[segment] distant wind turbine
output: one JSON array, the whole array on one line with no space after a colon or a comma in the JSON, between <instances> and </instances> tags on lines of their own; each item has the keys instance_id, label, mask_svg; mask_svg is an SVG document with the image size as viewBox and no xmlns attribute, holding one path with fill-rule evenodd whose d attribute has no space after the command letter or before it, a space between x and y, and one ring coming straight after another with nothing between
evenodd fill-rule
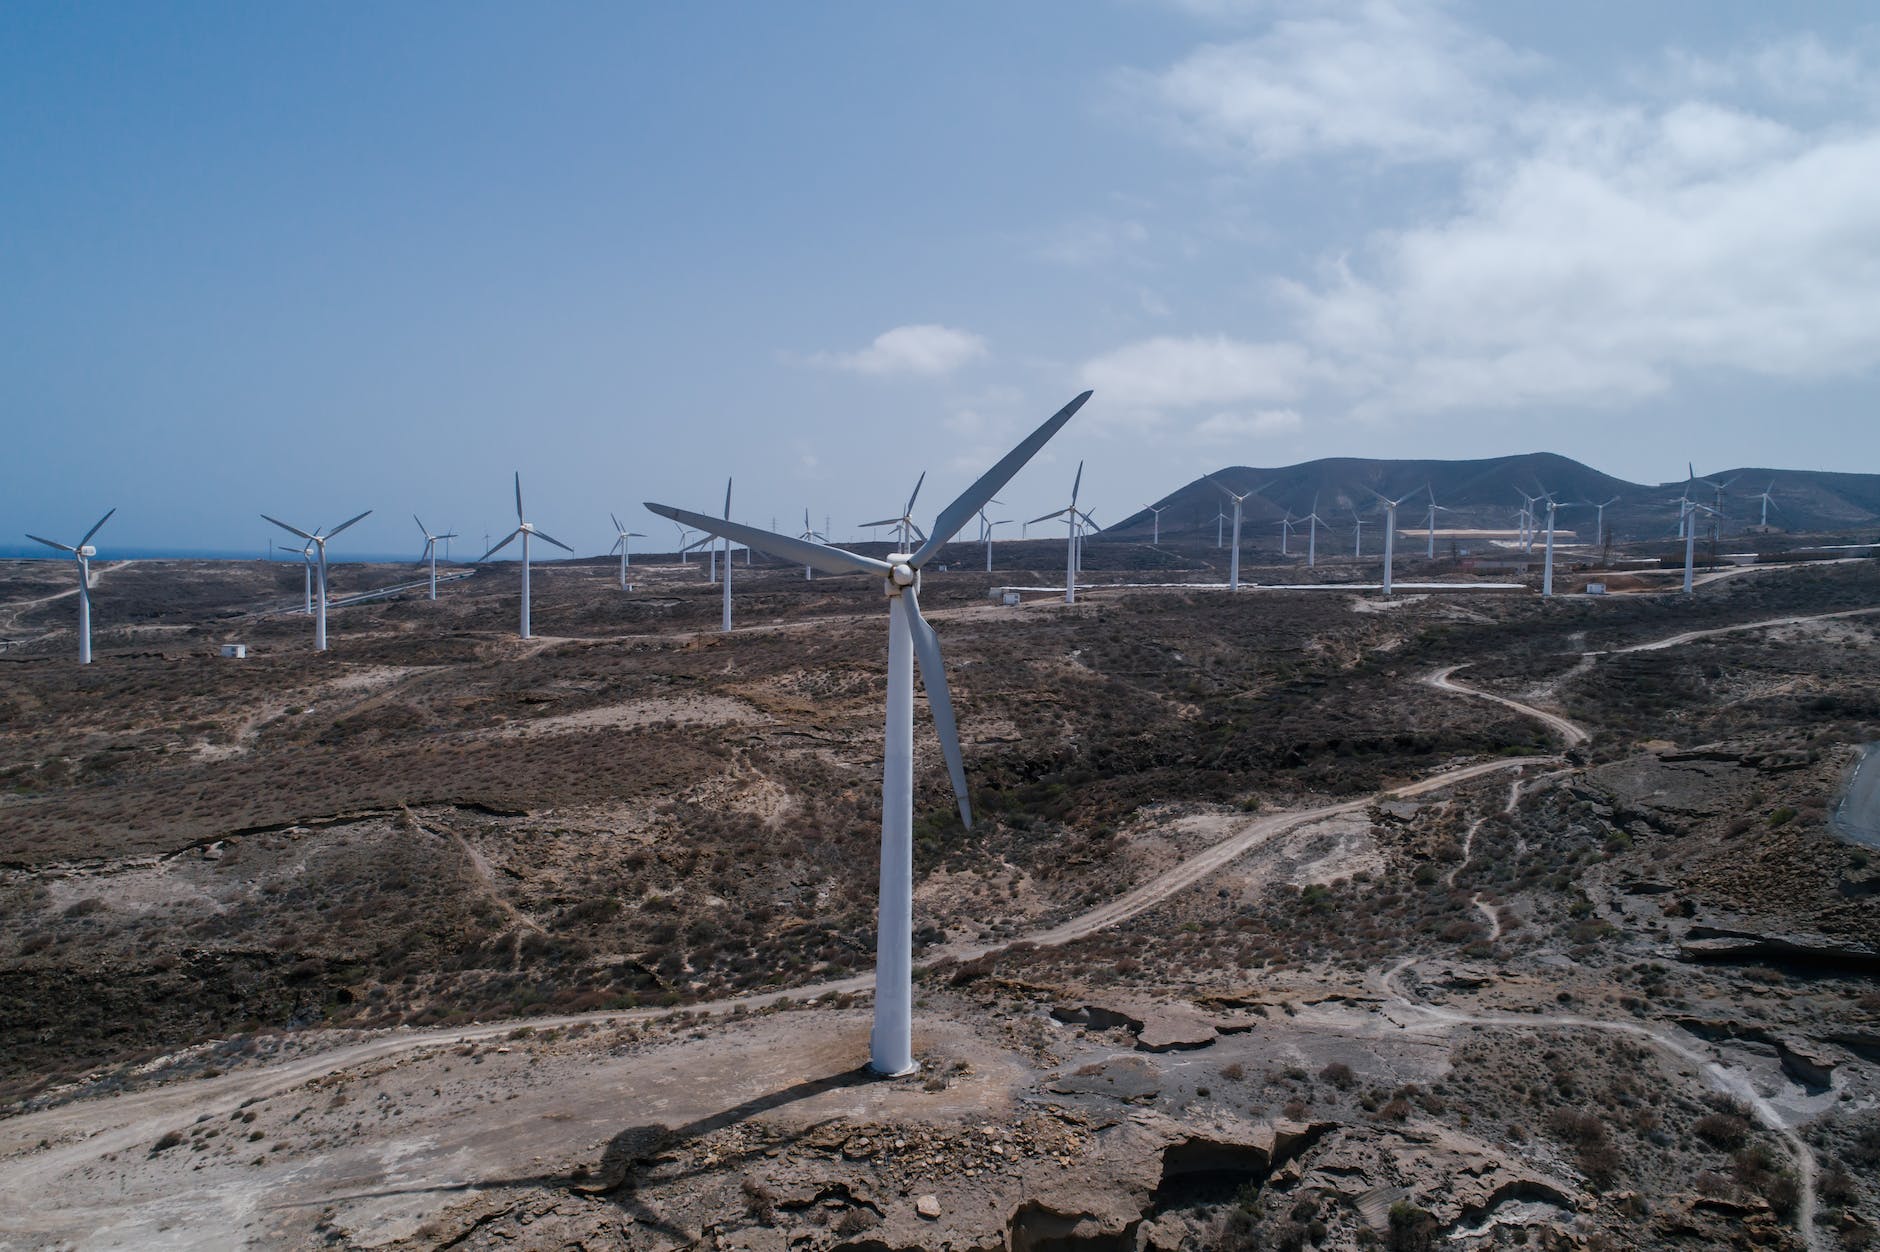
<instances>
[{"instance_id":1,"label":"distant wind turbine","mask_svg":"<svg viewBox=\"0 0 1880 1252\"><path fill-rule=\"evenodd\" d=\"M985 546L986 572L991 573L993 569L993 533L997 526L1013 524L1012 519L990 519L982 507L978 514L981 524L981 538ZM987 503L998 503L996 500Z\"/></svg>"},{"instance_id":2,"label":"distant wind turbine","mask_svg":"<svg viewBox=\"0 0 1880 1252\"><path fill-rule=\"evenodd\" d=\"M1069 505L1065 508L1027 521L1026 526L1060 518L1066 521L1068 528L1065 604L1074 604L1077 577L1080 561L1079 548L1082 524L1090 519L1088 514L1081 512L1077 506L1084 463L1080 460L1074 481Z\"/></svg>"},{"instance_id":3,"label":"distant wind turbine","mask_svg":"<svg viewBox=\"0 0 1880 1252\"><path fill-rule=\"evenodd\" d=\"M628 571L630 564L630 539L636 537L648 537L639 532L632 532L624 527L617 517L610 512L610 519L616 527L617 538L609 552L618 551L621 558L619 574L620 586L623 591L627 589Z\"/></svg>"},{"instance_id":4,"label":"distant wind turbine","mask_svg":"<svg viewBox=\"0 0 1880 1252\"><path fill-rule=\"evenodd\" d=\"M1158 506L1145 506L1152 514L1152 545L1159 545L1159 521L1160 513L1167 510L1170 506L1166 505Z\"/></svg>"},{"instance_id":5,"label":"distant wind turbine","mask_svg":"<svg viewBox=\"0 0 1880 1252\"><path fill-rule=\"evenodd\" d=\"M1316 530L1318 525L1325 524L1323 519L1316 512L1318 497L1316 493L1313 499L1313 511L1304 520L1309 525L1307 562L1308 568L1314 568L1316 564Z\"/></svg>"},{"instance_id":6,"label":"distant wind turbine","mask_svg":"<svg viewBox=\"0 0 1880 1252\"><path fill-rule=\"evenodd\" d=\"M518 527L478 558L480 562L495 554L519 536L521 540L521 559L520 638L527 639L531 637L530 594L531 564L531 538L537 537L573 554L572 548L537 528L525 518L517 470L515 477L515 493Z\"/></svg>"},{"instance_id":7,"label":"distant wind turbine","mask_svg":"<svg viewBox=\"0 0 1880 1252\"><path fill-rule=\"evenodd\" d=\"M1289 541L1294 528L1294 520L1288 508L1285 514L1278 524L1282 532L1282 557L1289 557Z\"/></svg>"},{"instance_id":8,"label":"distant wind turbine","mask_svg":"<svg viewBox=\"0 0 1880 1252\"><path fill-rule=\"evenodd\" d=\"M1437 504L1434 498L1432 485L1426 484L1426 489L1429 493L1429 497L1426 524L1427 528L1426 559L1434 560L1434 551L1436 513L1451 511L1445 507Z\"/></svg>"},{"instance_id":9,"label":"distant wind turbine","mask_svg":"<svg viewBox=\"0 0 1880 1252\"><path fill-rule=\"evenodd\" d=\"M78 545L68 545L30 534L26 536L46 546L71 554L76 563L79 578L78 593L79 617L79 664L90 664L92 660L90 621L91 615L89 562L96 554L96 549L90 542L115 512L114 506L85 534Z\"/></svg>"},{"instance_id":10,"label":"distant wind turbine","mask_svg":"<svg viewBox=\"0 0 1880 1252\"><path fill-rule=\"evenodd\" d=\"M804 531L797 536L798 540L825 544L830 543L826 533L815 531L812 526L809 511L806 506L804 516ZM814 566L809 564L804 564L806 580L813 580Z\"/></svg>"},{"instance_id":11,"label":"distant wind turbine","mask_svg":"<svg viewBox=\"0 0 1880 1252\"><path fill-rule=\"evenodd\" d=\"M911 1046L912 982L912 922L913 681L916 656L963 823L970 828L971 816L963 763L938 638L919 611L918 598L920 570L939 552L946 538L959 530L1090 397L1086 391L1061 409L947 507L934 522L932 534L915 552L893 552L886 561L652 503L647 508L677 521L714 530L786 560L806 562L831 573L872 573L881 578L889 603L887 706L883 752L882 833L874 1022L870 1046L870 1068L883 1075L902 1075L916 1069Z\"/></svg>"},{"instance_id":12,"label":"distant wind turbine","mask_svg":"<svg viewBox=\"0 0 1880 1252\"><path fill-rule=\"evenodd\" d=\"M870 528L889 526L897 528L901 544L906 549L911 549L915 537L920 538L924 543L927 537L913 520L912 511L920 489L924 482L925 471L922 471L902 513L898 517L860 524Z\"/></svg>"},{"instance_id":13,"label":"distant wind turbine","mask_svg":"<svg viewBox=\"0 0 1880 1252\"><path fill-rule=\"evenodd\" d=\"M1397 530L1397 508L1422 489L1417 489L1394 500L1373 490L1372 492L1384 506L1386 511L1385 531L1381 593L1387 597L1392 595L1392 569L1394 561L1394 541Z\"/></svg>"},{"instance_id":14,"label":"distant wind turbine","mask_svg":"<svg viewBox=\"0 0 1880 1252\"><path fill-rule=\"evenodd\" d=\"M1596 509L1596 530L1595 543L1596 547L1603 548L1606 542L1606 534L1603 522L1604 509L1619 501L1620 497L1616 496L1605 502L1598 503L1589 501L1582 502Z\"/></svg>"},{"instance_id":15,"label":"distant wind turbine","mask_svg":"<svg viewBox=\"0 0 1880 1252\"><path fill-rule=\"evenodd\" d=\"M1244 501L1270 487L1270 483L1243 493L1235 493L1219 480L1210 475L1208 479L1232 501L1232 544L1230 555L1229 590L1237 591L1239 586L1240 538Z\"/></svg>"},{"instance_id":16,"label":"distant wind turbine","mask_svg":"<svg viewBox=\"0 0 1880 1252\"><path fill-rule=\"evenodd\" d=\"M1696 512L1701 510L1715 515L1716 510L1687 497L1674 501L1680 505L1680 530L1685 542L1685 560L1682 585L1683 594L1690 595L1694 590L1694 551L1696 532Z\"/></svg>"},{"instance_id":17,"label":"distant wind turbine","mask_svg":"<svg viewBox=\"0 0 1880 1252\"><path fill-rule=\"evenodd\" d=\"M1761 500L1761 520L1758 528L1766 530L1769 525L1768 519L1769 509L1773 506L1780 512L1780 507L1774 505L1772 497L1773 479L1767 488L1755 498Z\"/></svg>"},{"instance_id":18,"label":"distant wind turbine","mask_svg":"<svg viewBox=\"0 0 1880 1252\"><path fill-rule=\"evenodd\" d=\"M339 534L370 514L372 510L367 510L345 522L323 535L318 532L309 533L265 514L261 515L264 519L306 540L317 552L316 576L316 596L315 651L327 651L327 543Z\"/></svg>"},{"instance_id":19,"label":"distant wind turbine","mask_svg":"<svg viewBox=\"0 0 1880 1252\"><path fill-rule=\"evenodd\" d=\"M413 517L424 537L425 543L424 549L419 560L420 564L429 562L429 599L435 601L437 597L436 552L436 543L456 537L454 533L432 535L414 512Z\"/></svg>"},{"instance_id":20,"label":"distant wind turbine","mask_svg":"<svg viewBox=\"0 0 1880 1252\"><path fill-rule=\"evenodd\" d=\"M1556 513L1558 509L1574 506L1558 504L1551 494L1543 490L1542 498L1546 501L1546 528L1544 554L1543 585L1542 594L1544 598L1550 598L1553 594L1553 575Z\"/></svg>"},{"instance_id":21,"label":"distant wind turbine","mask_svg":"<svg viewBox=\"0 0 1880 1252\"><path fill-rule=\"evenodd\" d=\"M1354 558L1362 558L1362 532L1363 520L1356 507L1352 506L1351 510L1354 518Z\"/></svg>"}]
</instances>

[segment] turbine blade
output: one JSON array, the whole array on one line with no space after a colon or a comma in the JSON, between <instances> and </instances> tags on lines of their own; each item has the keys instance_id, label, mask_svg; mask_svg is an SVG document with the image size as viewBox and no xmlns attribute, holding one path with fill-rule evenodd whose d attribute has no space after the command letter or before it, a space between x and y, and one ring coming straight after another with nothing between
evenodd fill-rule
<instances>
[{"instance_id":1,"label":"turbine blade","mask_svg":"<svg viewBox=\"0 0 1880 1252\"><path fill-rule=\"evenodd\" d=\"M85 534L77 547L82 548L87 545L90 541L115 512L114 506Z\"/></svg>"},{"instance_id":2,"label":"turbine blade","mask_svg":"<svg viewBox=\"0 0 1880 1252\"><path fill-rule=\"evenodd\" d=\"M519 523L525 520L524 516L522 499L520 491L519 474L519 470L515 472L515 495L518 518Z\"/></svg>"},{"instance_id":3,"label":"turbine blade","mask_svg":"<svg viewBox=\"0 0 1880 1252\"><path fill-rule=\"evenodd\" d=\"M732 479L728 477L727 482L724 511L725 518L729 519L729 511L731 506L732 488Z\"/></svg>"},{"instance_id":4,"label":"turbine blade","mask_svg":"<svg viewBox=\"0 0 1880 1252\"><path fill-rule=\"evenodd\" d=\"M369 509L343 523L327 533L325 538L329 540L344 530L370 515L373 510Z\"/></svg>"},{"instance_id":5,"label":"turbine blade","mask_svg":"<svg viewBox=\"0 0 1880 1252\"><path fill-rule=\"evenodd\" d=\"M921 487L924 483L925 470L923 470L919 476L915 487L910 495L910 498L904 511L904 515L911 516L914 505Z\"/></svg>"},{"instance_id":6,"label":"turbine blade","mask_svg":"<svg viewBox=\"0 0 1880 1252\"><path fill-rule=\"evenodd\" d=\"M1071 499L1071 503L1074 508L1079 494L1081 482L1081 477L1084 467L1085 462L1080 460L1074 480L1073 491Z\"/></svg>"},{"instance_id":7,"label":"turbine blade","mask_svg":"<svg viewBox=\"0 0 1880 1252\"><path fill-rule=\"evenodd\" d=\"M554 538L541 530L537 529L532 532L535 537L543 540L574 554L574 549L568 545Z\"/></svg>"},{"instance_id":8,"label":"turbine blade","mask_svg":"<svg viewBox=\"0 0 1880 1252\"><path fill-rule=\"evenodd\" d=\"M612 514L610 510L610 519L615 526L618 533L625 533L625 528L619 521L616 515Z\"/></svg>"},{"instance_id":9,"label":"turbine blade","mask_svg":"<svg viewBox=\"0 0 1880 1252\"><path fill-rule=\"evenodd\" d=\"M1062 516L1069 512L1069 509L1062 509L1057 511L1025 522L1024 525L1028 526L1032 524L1036 524Z\"/></svg>"},{"instance_id":10,"label":"turbine blade","mask_svg":"<svg viewBox=\"0 0 1880 1252\"><path fill-rule=\"evenodd\" d=\"M69 553L76 553L76 547L63 544L28 533L27 537L47 546Z\"/></svg>"},{"instance_id":11,"label":"turbine blade","mask_svg":"<svg viewBox=\"0 0 1880 1252\"><path fill-rule=\"evenodd\" d=\"M505 547L523 532L518 528L475 560L480 562Z\"/></svg>"},{"instance_id":12,"label":"turbine blade","mask_svg":"<svg viewBox=\"0 0 1880 1252\"><path fill-rule=\"evenodd\" d=\"M942 657L937 637L920 612L915 588L911 586L902 591L909 614L912 639L922 682L928 696L929 704L964 826L970 830L972 820L961 751Z\"/></svg>"},{"instance_id":13,"label":"turbine blade","mask_svg":"<svg viewBox=\"0 0 1880 1252\"><path fill-rule=\"evenodd\" d=\"M669 506L647 502L644 506L651 512L687 526L743 543L757 551L797 564L805 564L829 573L868 573L886 577L893 568L887 563L834 547L796 539L742 524L714 518Z\"/></svg>"},{"instance_id":14,"label":"turbine blade","mask_svg":"<svg viewBox=\"0 0 1880 1252\"><path fill-rule=\"evenodd\" d=\"M897 518L861 523L862 527L871 528L885 526L897 526L901 524L903 519L898 517Z\"/></svg>"},{"instance_id":15,"label":"turbine blade","mask_svg":"<svg viewBox=\"0 0 1880 1252\"><path fill-rule=\"evenodd\" d=\"M1044 423L982 476L939 515L934 524L933 535L944 538L958 532L977 510L996 494L1083 405L1093 393L1086 391L1077 396ZM929 538L914 555L912 563L918 569L937 552L942 542Z\"/></svg>"},{"instance_id":16,"label":"turbine blade","mask_svg":"<svg viewBox=\"0 0 1880 1252\"><path fill-rule=\"evenodd\" d=\"M615 543L608 549L608 554L611 555L620 550L625 541L625 536L616 539Z\"/></svg>"},{"instance_id":17,"label":"turbine blade","mask_svg":"<svg viewBox=\"0 0 1880 1252\"><path fill-rule=\"evenodd\" d=\"M415 513L413 515L414 522L419 526L421 533L425 535L427 542L431 537L429 531Z\"/></svg>"},{"instance_id":18,"label":"turbine blade","mask_svg":"<svg viewBox=\"0 0 1880 1252\"><path fill-rule=\"evenodd\" d=\"M278 526L307 540L311 541L315 536L298 528L265 514L260 514L263 518Z\"/></svg>"}]
</instances>

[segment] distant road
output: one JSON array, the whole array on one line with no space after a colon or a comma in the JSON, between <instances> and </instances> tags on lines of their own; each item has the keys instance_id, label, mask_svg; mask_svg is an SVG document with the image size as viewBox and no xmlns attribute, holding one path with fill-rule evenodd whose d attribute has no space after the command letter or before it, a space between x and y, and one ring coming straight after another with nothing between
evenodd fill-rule
<instances>
[{"instance_id":1,"label":"distant road","mask_svg":"<svg viewBox=\"0 0 1880 1252\"><path fill-rule=\"evenodd\" d=\"M1421 681L1430 686L1443 691L1490 701L1542 722L1560 735L1568 747L1576 746L1589 738L1588 732L1577 724L1563 717L1500 695L1453 681L1450 676L1457 670L1464 667L1464 663L1443 668L1425 676Z\"/></svg>"},{"instance_id":2,"label":"distant road","mask_svg":"<svg viewBox=\"0 0 1880 1252\"><path fill-rule=\"evenodd\" d=\"M1833 826L1844 838L1867 847L1880 849L1880 742L1863 745L1862 756L1849 780L1835 809L1832 820Z\"/></svg>"}]
</instances>

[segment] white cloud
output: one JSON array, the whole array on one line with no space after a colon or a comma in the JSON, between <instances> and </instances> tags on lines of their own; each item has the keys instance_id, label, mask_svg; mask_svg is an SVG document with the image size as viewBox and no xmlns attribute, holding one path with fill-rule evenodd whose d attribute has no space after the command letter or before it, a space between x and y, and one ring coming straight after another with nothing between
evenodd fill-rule
<instances>
[{"instance_id":1,"label":"white cloud","mask_svg":"<svg viewBox=\"0 0 1880 1252\"><path fill-rule=\"evenodd\" d=\"M1334 9L1276 22L1259 38L1201 46L1179 63L1139 85L1168 112L1178 134L1198 146L1273 160L1331 152L1365 152L1400 162L1452 158L1483 149L1501 121L1498 83L1530 68L1536 61L1456 22L1440 9L1412 1L1371 0L1353 9Z\"/></svg>"},{"instance_id":2,"label":"white cloud","mask_svg":"<svg viewBox=\"0 0 1880 1252\"><path fill-rule=\"evenodd\" d=\"M1373 231L1356 249L1324 260L1307 277L1270 280L1290 323L1258 345L1222 338L1155 339L1123 347L1085 365L1086 382L1147 410L1223 410L1196 429L1237 433L1235 412L1263 403L1336 402L1362 416L1547 406L1604 407L1654 396L1701 372L1812 381L1880 368L1880 79L1858 53L1803 34L1753 44L1719 58L1668 53L1669 73L1631 80L1608 99L1584 92L1567 101L1517 92L1536 59L1467 28L1442 8L1375 0L1354 10L1312 11L1241 42L1206 45L1150 81L1185 141L1231 164L1369 154L1389 162L1419 161L1456 177L1448 204L1432 203L1420 174L1414 219ZM1403 182L1378 171L1380 203Z\"/></svg>"},{"instance_id":3,"label":"white cloud","mask_svg":"<svg viewBox=\"0 0 1880 1252\"><path fill-rule=\"evenodd\" d=\"M819 353L809 358L811 364L868 375L908 375L932 377L951 373L989 354L984 338L971 332L934 324L912 324L893 328L876 337L867 348L847 353Z\"/></svg>"},{"instance_id":4,"label":"white cloud","mask_svg":"<svg viewBox=\"0 0 1880 1252\"><path fill-rule=\"evenodd\" d=\"M1081 371L1083 383L1101 396L1107 409L1138 410L1282 400L1298 395L1314 368L1308 353L1298 344L1245 342L1224 336L1183 338L1159 337L1131 343L1085 363Z\"/></svg>"},{"instance_id":5,"label":"white cloud","mask_svg":"<svg viewBox=\"0 0 1880 1252\"><path fill-rule=\"evenodd\" d=\"M1194 433L1196 439L1204 442L1221 443L1274 437L1295 432L1303 428L1303 418L1294 409L1271 409L1246 414L1218 413L1204 420L1196 426Z\"/></svg>"}]
</instances>

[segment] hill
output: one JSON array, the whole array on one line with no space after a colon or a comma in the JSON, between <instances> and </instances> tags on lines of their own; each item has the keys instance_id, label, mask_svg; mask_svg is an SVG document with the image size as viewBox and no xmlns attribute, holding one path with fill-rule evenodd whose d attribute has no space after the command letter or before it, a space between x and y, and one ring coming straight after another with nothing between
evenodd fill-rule
<instances>
[{"instance_id":1,"label":"hill","mask_svg":"<svg viewBox=\"0 0 1880 1252\"><path fill-rule=\"evenodd\" d=\"M1423 521L1431 495L1447 512L1439 515L1439 527L1512 528L1523 496L1548 491L1564 504L1618 499L1605 513L1608 525L1620 540L1647 540L1674 534L1682 483L1650 484L1625 481L1558 454L1540 452L1473 460L1327 458L1281 467L1227 466L1210 476L1238 492L1259 489L1246 505L1245 522L1270 528L1289 512L1300 517L1315 510L1331 525L1347 524L1354 509L1368 516L1382 510L1373 492L1394 498L1410 495L1399 515L1405 526ZM1792 531L1844 531L1880 525L1880 474L1740 467L1703 475L1693 496L1707 505L1719 502L1714 484L1722 484L1723 534L1740 533L1761 522L1760 492L1771 492L1770 525ZM1158 500L1163 535L1210 530L1226 497L1205 475ZM1105 530L1113 537L1147 537L1154 519L1146 507ZM1577 524L1582 514L1577 510L1568 516Z\"/></svg>"}]
</instances>

